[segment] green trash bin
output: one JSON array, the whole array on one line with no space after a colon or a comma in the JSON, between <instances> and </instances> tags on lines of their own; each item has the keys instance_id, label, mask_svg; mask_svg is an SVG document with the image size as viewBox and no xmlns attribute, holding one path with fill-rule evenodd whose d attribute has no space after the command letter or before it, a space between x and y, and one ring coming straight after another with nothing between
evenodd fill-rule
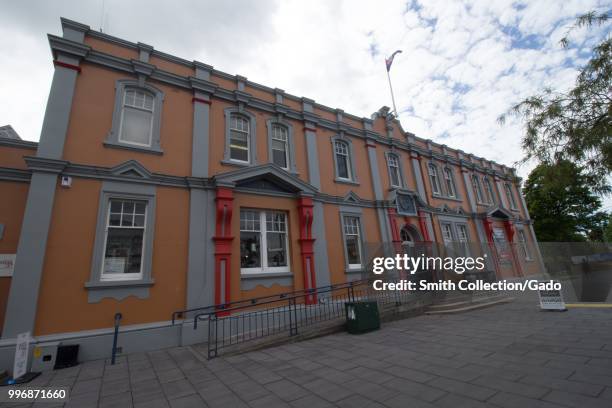
<instances>
[{"instance_id":1,"label":"green trash bin","mask_svg":"<svg viewBox=\"0 0 612 408\"><path fill-rule=\"evenodd\" d=\"M345 305L347 331L352 334L358 334L380 329L380 320L377 302L373 301L364 302L347 302Z\"/></svg>"}]
</instances>

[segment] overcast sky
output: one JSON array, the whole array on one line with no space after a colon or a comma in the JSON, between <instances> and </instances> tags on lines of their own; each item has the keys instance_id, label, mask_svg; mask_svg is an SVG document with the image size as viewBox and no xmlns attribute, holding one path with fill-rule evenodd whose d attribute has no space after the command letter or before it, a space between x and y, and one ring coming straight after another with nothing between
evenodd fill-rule
<instances>
[{"instance_id":1,"label":"overcast sky","mask_svg":"<svg viewBox=\"0 0 612 408\"><path fill-rule=\"evenodd\" d=\"M264 85L281 88L292 94L311 98L320 103L360 116L369 116L383 105L392 106L384 64L385 56L400 48L404 52L396 57L391 74L403 128L420 136L509 165L521 158L520 142L523 127L515 120L501 127L496 120L511 104L548 86L562 90L573 85L577 68L586 63L598 31L577 30L572 33L570 49L564 50L557 44L576 16L592 9L605 10L612 7L612 1L590 0L478 1L352 1L313 0L277 1L158 1L97 0L93 1L0 1L0 47L3 57L0 67L0 125L11 124L23 139L38 141L53 70L46 33L61 35L60 15L127 40L147 43L159 50L190 60L199 60L231 74L239 74ZM517 169L521 176L527 176L528 166Z\"/></svg>"}]
</instances>

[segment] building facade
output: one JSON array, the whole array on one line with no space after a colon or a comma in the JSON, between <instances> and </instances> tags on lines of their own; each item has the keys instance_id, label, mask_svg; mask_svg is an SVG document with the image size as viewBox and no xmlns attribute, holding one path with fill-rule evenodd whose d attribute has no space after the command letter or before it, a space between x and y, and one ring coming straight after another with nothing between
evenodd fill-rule
<instances>
[{"instance_id":1,"label":"building facade","mask_svg":"<svg viewBox=\"0 0 612 408\"><path fill-rule=\"evenodd\" d=\"M196 342L199 334L168 323L174 311L277 293L331 285L360 277L372 255L410 242L433 243L450 250L489 254L488 269L499 279L538 273L542 261L514 169L406 133L387 107L364 119L218 70L205 64L165 54L144 43L133 43L92 30L87 26L62 18L63 37L48 35L55 69L39 143L0 136L0 253L8 259L14 255L14 268L0 277L0 356L12 355L18 333L29 332L39 341L71 341L81 344L81 358L107 357L114 313L123 312L123 352Z\"/></svg>"}]
</instances>

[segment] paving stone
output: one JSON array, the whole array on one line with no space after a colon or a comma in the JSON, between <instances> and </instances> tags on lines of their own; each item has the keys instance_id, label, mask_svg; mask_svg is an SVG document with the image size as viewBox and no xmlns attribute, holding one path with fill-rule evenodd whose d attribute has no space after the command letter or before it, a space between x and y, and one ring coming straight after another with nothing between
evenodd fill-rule
<instances>
[{"instance_id":1,"label":"paving stone","mask_svg":"<svg viewBox=\"0 0 612 408\"><path fill-rule=\"evenodd\" d=\"M583 394L594 397L596 397L603 391L605 387L601 385L588 384L583 382L571 381L546 377L526 376L521 379L520 382L532 385L536 385L568 392Z\"/></svg>"},{"instance_id":2,"label":"paving stone","mask_svg":"<svg viewBox=\"0 0 612 408\"><path fill-rule=\"evenodd\" d=\"M421 383L425 383L437 377L437 376L420 371L410 369L405 367L395 366L391 366L384 369L385 372L391 374L395 377L402 378Z\"/></svg>"},{"instance_id":3,"label":"paving stone","mask_svg":"<svg viewBox=\"0 0 612 408\"><path fill-rule=\"evenodd\" d=\"M605 399L607 399L612 400L612 387L606 387L599 397Z\"/></svg>"},{"instance_id":4,"label":"paving stone","mask_svg":"<svg viewBox=\"0 0 612 408\"><path fill-rule=\"evenodd\" d=\"M435 405L429 402L424 401L412 396L404 394L399 394L385 401L384 405L390 408L435 408Z\"/></svg>"},{"instance_id":5,"label":"paving stone","mask_svg":"<svg viewBox=\"0 0 612 408\"><path fill-rule=\"evenodd\" d=\"M610 401L605 399L595 398L590 397L578 394L555 390L553 390L543 398L543 400L566 406L578 408L610 408Z\"/></svg>"},{"instance_id":6,"label":"paving stone","mask_svg":"<svg viewBox=\"0 0 612 408\"><path fill-rule=\"evenodd\" d=\"M170 406L167 400L162 395L161 398L154 399L144 402L138 402L134 401L134 408L169 408Z\"/></svg>"},{"instance_id":7,"label":"paving stone","mask_svg":"<svg viewBox=\"0 0 612 408\"><path fill-rule=\"evenodd\" d=\"M169 403L172 408L204 408L208 405L202 400L200 396L196 394L193 394L170 400Z\"/></svg>"},{"instance_id":8,"label":"paving stone","mask_svg":"<svg viewBox=\"0 0 612 408\"><path fill-rule=\"evenodd\" d=\"M544 401L525 397L519 395L500 392L489 399L486 403L494 404L502 408L558 408L559 405Z\"/></svg>"},{"instance_id":9,"label":"paving stone","mask_svg":"<svg viewBox=\"0 0 612 408\"><path fill-rule=\"evenodd\" d=\"M272 394L266 396L249 402L248 405L252 408L290 408L291 405Z\"/></svg>"},{"instance_id":10,"label":"paving stone","mask_svg":"<svg viewBox=\"0 0 612 408\"><path fill-rule=\"evenodd\" d=\"M115 394L100 398L99 407L102 408L132 408L133 406L132 400L132 396L130 392L123 392L125 393Z\"/></svg>"},{"instance_id":11,"label":"paving stone","mask_svg":"<svg viewBox=\"0 0 612 408\"><path fill-rule=\"evenodd\" d=\"M332 408L336 405L334 405L324 399L319 397L315 395L309 395L293 401L292 401L290 405L295 408ZM267 408L266 406L261 408Z\"/></svg>"},{"instance_id":12,"label":"paving stone","mask_svg":"<svg viewBox=\"0 0 612 408\"><path fill-rule=\"evenodd\" d=\"M270 393L264 386L254 381L249 379L244 381L238 382L231 385L231 390L239 396L243 400L247 402L264 397Z\"/></svg>"},{"instance_id":13,"label":"paving stone","mask_svg":"<svg viewBox=\"0 0 612 408\"><path fill-rule=\"evenodd\" d=\"M323 379L317 379L317 380L304 384L303 383L303 387L307 389L311 392L324 399L331 402L335 402L342 399L346 398L354 393L353 391Z\"/></svg>"},{"instance_id":14,"label":"paving stone","mask_svg":"<svg viewBox=\"0 0 612 408\"><path fill-rule=\"evenodd\" d=\"M383 408L385 406L360 395L354 395L352 396L337 402L336 406L343 408L362 408L379 407Z\"/></svg>"},{"instance_id":15,"label":"paving stone","mask_svg":"<svg viewBox=\"0 0 612 408\"><path fill-rule=\"evenodd\" d=\"M470 398L483 401L494 395L497 391L487 388L471 384L466 382L454 380L446 378L438 378L427 383L432 387L439 388L450 393L462 395Z\"/></svg>"},{"instance_id":16,"label":"paving stone","mask_svg":"<svg viewBox=\"0 0 612 408\"><path fill-rule=\"evenodd\" d=\"M69 398L65 405L66 408L84 408L97 407L99 399L99 391L84 393L76 394L76 395L71 392L69 395Z\"/></svg>"},{"instance_id":17,"label":"paving stone","mask_svg":"<svg viewBox=\"0 0 612 408\"><path fill-rule=\"evenodd\" d=\"M122 393L130 390L130 385L129 381L123 380L117 380L119 381L107 382L103 383L100 394L102 398L111 395Z\"/></svg>"},{"instance_id":18,"label":"paving stone","mask_svg":"<svg viewBox=\"0 0 612 408\"><path fill-rule=\"evenodd\" d=\"M184 379L180 379L180 380L164 383L161 384L164 393L169 400L197 393L188 380Z\"/></svg>"},{"instance_id":19,"label":"paving stone","mask_svg":"<svg viewBox=\"0 0 612 408\"><path fill-rule=\"evenodd\" d=\"M248 406L245 402L241 400L234 394L228 394L223 396L212 398L208 398L202 394L201 396L202 398L210 408L248 408Z\"/></svg>"},{"instance_id":20,"label":"paving stone","mask_svg":"<svg viewBox=\"0 0 612 408\"><path fill-rule=\"evenodd\" d=\"M520 395L531 398L540 398L551 390L545 387L533 385L529 385L506 380L499 378L487 377L483 377L471 382L479 385L501 391Z\"/></svg>"},{"instance_id":21,"label":"paving stone","mask_svg":"<svg viewBox=\"0 0 612 408\"><path fill-rule=\"evenodd\" d=\"M87 394L94 393L98 394L101 388L102 383L100 378L96 379L86 380L81 381L77 380L71 390L70 394L74 396L87 393Z\"/></svg>"},{"instance_id":22,"label":"paving stone","mask_svg":"<svg viewBox=\"0 0 612 408\"><path fill-rule=\"evenodd\" d=\"M403 379L396 378L384 384L385 387L395 390L401 393L407 394L428 402L434 401L446 394L446 391L431 387L431 386L418 383Z\"/></svg>"},{"instance_id":23,"label":"paving stone","mask_svg":"<svg viewBox=\"0 0 612 408\"><path fill-rule=\"evenodd\" d=\"M435 406L443 408L490 408L490 405L470 398L458 395L452 394L448 394L433 403Z\"/></svg>"},{"instance_id":24,"label":"paving stone","mask_svg":"<svg viewBox=\"0 0 612 408\"><path fill-rule=\"evenodd\" d=\"M185 378L184 374L177 368L173 369L172 369L160 371L156 371L157 377L159 379L160 383L164 383L174 381Z\"/></svg>"},{"instance_id":25,"label":"paving stone","mask_svg":"<svg viewBox=\"0 0 612 408\"><path fill-rule=\"evenodd\" d=\"M308 392L303 388L287 380L281 380L276 382L270 383L265 385L265 388L272 392L280 398L285 401L292 401L302 397L308 395Z\"/></svg>"},{"instance_id":26,"label":"paving stone","mask_svg":"<svg viewBox=\"0 0 612 408\"><path fill-rule=\"evenodd\" d=\"M599 375L580 373L574 373L568 380L583 382L593 384L597 384L605 386L612 387L612 376Z\"/></svg>"}]
</instances>

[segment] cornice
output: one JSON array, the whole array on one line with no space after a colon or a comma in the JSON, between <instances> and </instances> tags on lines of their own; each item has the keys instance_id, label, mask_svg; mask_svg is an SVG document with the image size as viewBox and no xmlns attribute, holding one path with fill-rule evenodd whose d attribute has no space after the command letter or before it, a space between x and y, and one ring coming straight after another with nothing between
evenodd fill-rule
<instances>
[{"instance_id":1,"label":"cornice","mask_svg":"<svg viewBox=\"0 0 612 408\"><path fill-rule=\"evenodd\" d=\"M69 163L68 161L52 159L30 156L26 156L24 159L28 167L28 169L34 172L38 172L58 174L62 172L66 167Z\"/></svg>"},{"instance_id":2,"label":"cornice","mask_svg":"<svg viewBox=\"0 0 612 408\"><path fill-rule=\"evenodd\" d=\"M38 143L36 142L17 139L12 139L1 137L0 138L0 146L14 147L18 148L29 149L37 149L38 145Z\"/></svg>"}]
</instances>

